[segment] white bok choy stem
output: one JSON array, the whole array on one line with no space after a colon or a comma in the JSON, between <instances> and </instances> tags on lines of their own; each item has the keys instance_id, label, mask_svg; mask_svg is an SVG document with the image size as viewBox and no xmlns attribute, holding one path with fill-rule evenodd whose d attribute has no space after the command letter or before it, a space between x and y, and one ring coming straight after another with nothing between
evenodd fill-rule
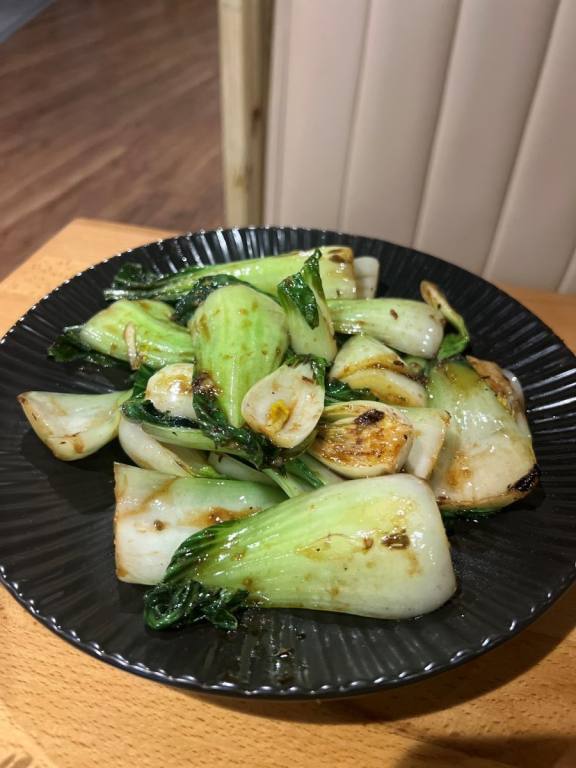
<instances>
[{"instance_id":1,"label":"white bok choy stem","mask_svg":"<svg viewBox=\"0 0 576 768\"><path fill-rule=\"evenodd\" d=\"M448 360L437 364L431 369L427 385L430 405L447 410L451 417L445 442L431 477L430 482L442 510L456 512L489 511L503 507L521 498L531 491L538 482L539 474L526 417L507 379L502 374L495 379L495 364L490 364L490 375L482 376L465 360ZM478 364L484 361L474 361L478 370L488 370Z\"/></svg>"},{"instance_id":2,"label":"white bok choy stem","mask_svg":"<svg viewBox=\"0 0 576 768\"><path fill-rule=\"evenodd\" d=\"M442 315L435 309L422 302L406 299L377 298L373 299L343 300L329 300L328 305L336 331L347 335L365 333L406 354L430 358L435 356L442 342L444 321Z\"/></svg>"},{"instance_id":3,"label":"white bok choy stem","mask_svg":"<svg viewBox=\"0 0 576 768\"><path fill-rule=\"evenodd\" d=\"M208 526L248 516L282 501L286 496L277 488L259 484L224 479L190 478L177 477L116 463L115 468L115 485L116 507L114 522L116 567L117 575L121 581L144 584L154 584L160 581L176 548L190 535Z\"/></svg>"},{"instance_id":4,"label":"white bok choy stem","mask_svg":"<svg viewBox=\"0 0 576 768\"><path fill-rule=\"evenodd\" d=\"M446 411L434 408L399 408L398 410L407 418L414 428L413 441L404 468L407 472L423 479L429 478L435 466L444 443L451 415Z\"/></svg>"},{"instance_id":5,"label":"white bok choy stem","mask_svg":"<svg viewBox=\"0 0 576 768\"><path fill-rule=\"evenodd\" d=\"M193 390L194 368L193 363L176 363L165 366L152 375L148 380L146 385L145 396L147 400L151 401L156 410L178 417L194 421L196 417L193 405Z\"/></svg>"},{"instance_id":6,"label":"white bok choy stem","mask_svg":"<svg viewBox=\"0 0 576 768\"><path fill-rule=\"evenodd\" d=\"M76 394L30 391L19 394L18 399L29 422L36 434L58 459L69 461L81 459L94 453L117 436L120 417L120 405L131 396L131 390L104 394Z\"/></svg>"},{"instance_id":7,"label":"white bok choy stem","mask_svg":"<svg viewBox=\"0 0 576 768\"><path fill-rule=\"evenodd\" d=\"M395 351L380 341L364 334L351 336L343 345L339 351L330 372L330 377L339 379L353 389L359 390L366 389L383 402L393 405L404 406L425 406L427 399L426 392L422 384L414 379L411 369Z\"/></svg>"},{"instance_id":8,"label":"white bok choy stem","mask_svg":"<svg viewBox=\"0 0 576 768\"><path fill-rule=\"evenodd\" d=\"M119 441L122 448L129 458L140 468L159 471L171 475L185 477L193 476L202 477L219 477L218 472L208 464L205 454L195 449L161 443L145 431L140 425L121 416L118 433Z\"/></svg>"},{"instance_id":9,"label":"white bok choy stem","mask_svg":"<svg viewBox=\"0 0 576 768\"><path fill-rule=\"evenodd\" d=\"M371 256L359 256L354 259L354 269L356 278L357 294L358 299L374 298L377 292L380 266L379 260Z\"/></svg>"},{"instance_id":10,"label":"white bok choy stem","mask_svg":"<svg viewBox=\"0 0 576 768\"><path fill-rule=\"evenodd\" d=\"M306 359L295 358L294 363L284 364L252 386L243 399L241 408L242 416L250 427L255 431L265 435L271 442L280 447L292 448L303 442L314 430L322 413L324 405L324 367L319 371L315 369L314 363Z\"/></svg>"},{"instance_id":11,"label":"white bok choy stem","mask_svg":"<svg viewBox=\"0 0 576 768\"><path fill-rule=\"evenodd\" d=\"M221 476L230 479L261 483L265 485L276 486L275 482L262 472L229 455L212 452L208 456L208 461L211 467Z\"/></svg>"}]
</instances>

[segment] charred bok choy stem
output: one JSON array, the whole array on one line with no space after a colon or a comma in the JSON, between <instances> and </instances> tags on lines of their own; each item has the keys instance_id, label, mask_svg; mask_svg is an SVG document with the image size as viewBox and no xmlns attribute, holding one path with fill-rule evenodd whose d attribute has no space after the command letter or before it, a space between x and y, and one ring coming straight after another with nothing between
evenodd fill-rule
<instances>
[{"instance_id":1,"label":"charred bok choy stem","mask_svg":"<svg viewBox=\"0 0 576 768\"><path fill-rule=\"evenodd\" d=\"M157 629L181 626L205 619L225 628L233 628L236 623L233 613L238 606L246 603L269 607L294 607L342 612L385 619L404 619L434 610L451 597L456 587L447 538L433 494L425 483L409 475L395 475L331 485L292 499L250 517L206 529L182 542L174 554L162 582L145 596L145 618L148 626ZM144 561L156 576L157 566L147 557Z\"/></svg>"},{"instance_id":2,"label":"charred bok choy stem","mask_svg":"<svg viewBox=\"0 0 576 768\"><path fill-rule=\"evenodd\" d=\"M195 266L185 268L174 274L160 275L153 271L148 271L138 264L128 264L123 266L116 276L111 288L105 291L106 298L116 300L121 298L136 299L158 298L170 302L174 302L186 295L201 278L225 274L238 278L267 293L275 294L277 285L287 277L299 271L310 256L314 253L315 249L308 251L293 251L282 255L236 261L199 267ZM356 298L356 285L354 271L354 260L351 248L336 246L320 246L321 258L320 271L326 295L331 298Z\"/></svg>"},{"instance_id":3,"label":"charred bok choy stem","mask_svg":"<svg viewBox=\"0 0 576 768\"><path fill-rule=\"evenodd\" d=\"M132 390L102 394L66 394L51 392L39 392L31 391L20 394L18 400L29 422L37 436L52 452L56 458L66 461L74 461L93 454L117 436L120 419L120 410L122 403L130 397Z\"/></svg>"},{"instance_id":4,"label":"charred bok choy stem","mask_svg":"<svg viewBox=\"0 0 576 768\"><path fill-rule=\"evenodd\" d=\"M309 453L328 468L348 478L370 477L398 472L404 466L411 448L414 430L411 424L398 410L384 404L373 402L354 401L331 405L325 408L320 422L316 439L309 449Z\"/></svg>"},{"instance_id":5,"label":"charred bok choy stem","mask_svg":"<svg viewBox=\"0 0 576 768\"><path fill-rule=\"evenodd\" d=\"M411 369L395 351L381 342L367 335L359 334L352 337L346 341L339 351L330 372L330 377L341 380L355 390L367 390L383 402L394 405L419 407L425 406L427 398L423 385L414 379Z\"/></svg>"},{"instance_id":6,"label":"charred bok choy stem","mask_svg":"<svg viewBox=\"0 0 576 768\"><path fill-rule=\"evenodd\" d=\"M325 298L319 269L320 251L318 250L308 260L298 273L287 278L278 285L278 298L287 315L291 346L297 354L309 354L321 357L330 362L334 359L337 349L332 322Z\"/></svg>"},{"instance_id":7,"label":"charred bok choy stem","mask_svg":"<svg viewBox=\"0 0 576 768\"><path fill-rule=\"evenodd\" d=\"M335 329L338 333L349 334L364 333L379 340L401 352L426 358L434 358L439 348L443 335L443 317L437 310L422 302L407 299L375 298L376 299L340 300L329 300L328 305Z\"/></svg>"},{"instance_id":8,"label":"charred bok choy stem","mask_svg":"<svg viewBox=\"0 0 576 768\"><path fill-rule=\"evenodd\" d=\"M240 427L244 422L241 410L242 400L252 386L279 366L289 345L285 313L273 299L246 285L229 285L212 292L196 311L188 323L196 359L196 376L205 379L206 386L210 386L228 422L234 427Z\"/></svg>"},{"instance_id":9,"label":"charred bok choy stem","mask_svg":"<svg viewBox=\"0 0 576 768\"><path fill-rule=\"evenodd\" d=\"M171 321L172 310L169 306L157 301L134 301L120 300L97 313L82 325L66 328L49 350L49 355L60 362L81 361L95 362L100 365L109 364L110 358L128 363L133 370L143 365L160 368L171 363L188 362L193 360L192 339L185 329Z\"/></svg>"},{"instance_id":10,"label":"charred bok choy stem","mask_svg":"<svg viewBox=\"0 0 576 768\"><path fill-rule=\"evenodd\" d=\"M178 477L119 464L115 464L115 479L116 510L114 522L117 577L123 581L146 584L154 584L160 581L176 548L190 535L208 526L253 514L280 502L286 497L278 488L260 484L234 480Z\"/></svg>"},{"instance_id":11,"label":"charred bok choy stem","mask_svg":"<svg viewBox=\"0 0 576 768\"><path fill-rule=\"evenodd\" d=\"M447 410L451 416L445 442L431 477L430 482L442 510L453 513L484 512L504 507L529 493L538 482L539 474L533 449L531 435L522 406L514 397L510 383L500 370L501 377L491 380L478 373L470 363L464 360L442 361L430 370L428 385L429 401L431 406ZM499 369L492 362L493 375Z\"/></svg>"},{"instance_id":12,"label":"charred bok choy stem","mask_svg":"<svg viewBox=\"0 0 576 768\"><path fill-rule=\"evenodd\" d=\"M286 363L254 384L244 397L241 408L243 417L251 429L265 435L273 444L285 448L293 448L308 438L315 428L324 408L324 396L325 360L309 356L294 356L289 357Z\"/></svg>"}]
</instances>

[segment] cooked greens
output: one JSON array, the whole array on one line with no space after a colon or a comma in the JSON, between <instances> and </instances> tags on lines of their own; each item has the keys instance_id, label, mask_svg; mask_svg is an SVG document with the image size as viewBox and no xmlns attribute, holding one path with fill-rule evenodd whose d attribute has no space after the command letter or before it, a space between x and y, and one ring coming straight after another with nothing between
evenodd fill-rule
<instances>
[{"instance_id":1,"label":"cooked greens","mask_svg":"<svg viewBox=\"0 0 576 768\"><path fill-rule=\"evenodd\" d=\"M186 268L168 276L136 264L123 264L105 298L116 300L81 325L66 328L48 352L55 363L132 368L130 390L89 395L30 391L18 397L31 426L58 459L71 460L86 457L116 437L133 466L115 464L115 547L118 579L153 586L144 598L145 620L151 629L176 628L206 620L226 630L237 627L237 611L244 606L293 607L346 612L385 619L403 619L436 609L454 593L456 584L441 516L490 514L530 492L539 479L520 382L493 362L461 356L471 341L466 322L435 283L421 281L422 302L397 297L376 298L380 264L373 256L354 257L348 246L325 246L259 259Z\"/></svg>"},{"instance_id":2,"label":"cooked greens","mask_svg":"<svg viewBox=\"0 0 576 768\"><path fill-rule=\"evenodd\" d=\"M283 360L288 344L288 333L286 317L282 309L273 299L246 285L231 285L219 289L210 294L194 314L188 324L195 357L196 375L205 378L205 384L212 389L227 419L233 427L240 427L244 421L241 410L243 398L252 386L277 368Z\"/></svg>"},{"instance_id":3,"label":"cooked greens","mask_svg":"<svg viewBox=\"0 0 576 768\"><path fill-rule=\"evenodd\" d=\"M299 271L309 257L319 250L321 254L320 271L326 296L330 298L354 298L356 294L356 284L354 272L354 257L349 247L337 246L324 246L308 251L297 251L266 258L257 258L204 266L190 266L174 274L160 275L153 271L147 271L138 265L129 264L122 267L117 275L111 288L105 291L106 298L115 300L120 298L137 299L159 298L171 302L176 301L189 293L200 279L223 274L231 275L267 293L275 294L279 283L287 277Z\"/></svg>"},{"instance_id":4,"label":"cooked greens","mask_svg":"<svg viewBox=\"0 0 576 768\"><path fill-rule=\"evenodd\" d=\"M239 605L248 603L265 607L298 607L318 610L337 611L385 619L403 619L434 610L451 597L456 587L447 538L432 492L424 482L408 475L394 475L332 485L298 496L251 517L206 529L182 542L174 554L161 583L147 595L145 613L148 624L155 628L181 626L199 620L198 611L218 625L201 601L200 606L189 596L211 594L217 607L223 593ZM226 614L224 626L229 629L235 625L232 617ZM183 590L189 599L182 600Z\"/></svg>"}]
</instances>

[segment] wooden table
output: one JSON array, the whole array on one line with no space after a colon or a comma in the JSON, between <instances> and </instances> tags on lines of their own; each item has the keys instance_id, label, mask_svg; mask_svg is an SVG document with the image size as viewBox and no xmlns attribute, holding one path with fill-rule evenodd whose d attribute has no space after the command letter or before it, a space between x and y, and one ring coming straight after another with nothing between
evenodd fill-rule
<instances>
[{"instance_id":1,"label":"wooden table","mask_svg":"<svg viewBox=\"0 0 576 768\"><path fill-rule=\"evenodd\" d=\"M358 768L414 768L459 766L469 768L576 766L576 593L574 588L529 629L490 653L451 672L401 690L333 702L288 703L237 701L196 695L150 682L106 665L73 648L37 622L4 591L0 591L0 768L95 768L209 766L273 766L277 768L351 766ZM0 284L0 332L6 329L43 294L74 273L114 253L171 234L165 232L97 221L75 220ZM576 298L510 288L513 293L558 332L574 349L576 345Z\"/></svg>"}]
</instances>

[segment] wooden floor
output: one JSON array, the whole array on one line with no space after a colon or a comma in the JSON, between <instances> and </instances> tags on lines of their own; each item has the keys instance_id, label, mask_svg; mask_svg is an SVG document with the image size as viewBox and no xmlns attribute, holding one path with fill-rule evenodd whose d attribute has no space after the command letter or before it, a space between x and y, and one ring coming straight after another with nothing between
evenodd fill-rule
<instances>
[{"instance_id":1,"label":"wooden floor","mask_svg":"<svg viewBox=\"0 0 576 768\"><path fill-rule=\"evenodd\" d=\"M217 13L216 0L58 0L0 47L0 279L69 220L77 216L97 217L182 231L217 226L223 221L218 90Z\"/></svg>"}]
</instances>

